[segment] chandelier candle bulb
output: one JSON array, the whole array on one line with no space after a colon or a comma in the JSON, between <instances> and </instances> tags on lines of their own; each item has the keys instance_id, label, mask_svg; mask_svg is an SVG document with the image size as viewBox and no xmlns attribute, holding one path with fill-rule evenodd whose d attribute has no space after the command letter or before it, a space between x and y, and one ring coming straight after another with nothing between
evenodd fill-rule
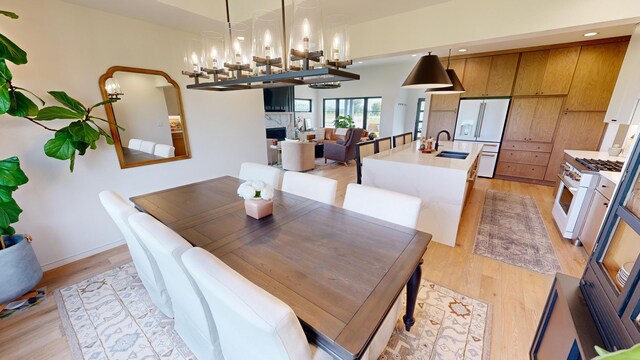
<instances>
[{"instance_id":1,"label":"chandelier candle bulb","mask_svg":"<svg viewBox=\"0 0 640 360\"><path fill-rule=\"evenodd\" d=\"M309 39L310 27L308 19L305 18L303 21L303 50L305 51L309 51Z\"/></svg>"}]
</instances>

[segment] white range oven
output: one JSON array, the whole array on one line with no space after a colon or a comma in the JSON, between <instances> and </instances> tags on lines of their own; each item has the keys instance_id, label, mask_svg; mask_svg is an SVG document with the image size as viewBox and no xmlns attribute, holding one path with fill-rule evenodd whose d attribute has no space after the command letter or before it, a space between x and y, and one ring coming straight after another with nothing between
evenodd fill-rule
<instances>
[{"instance_id":1,"label":"white range oven","mask_svg":"<svg viewBox=\"0 0 640 360\"><path fill-rule=\"evenodd\" d=\"M583 225L590 201L599 178L598 172L590 170L569 156L565 154L565 160L560 169L560 172L558 176L560 180L553 207L552 212L553 217L560 232L563 237L571 240L575 245L579 245L578 235Z\"/></svg>"}]
</instances>

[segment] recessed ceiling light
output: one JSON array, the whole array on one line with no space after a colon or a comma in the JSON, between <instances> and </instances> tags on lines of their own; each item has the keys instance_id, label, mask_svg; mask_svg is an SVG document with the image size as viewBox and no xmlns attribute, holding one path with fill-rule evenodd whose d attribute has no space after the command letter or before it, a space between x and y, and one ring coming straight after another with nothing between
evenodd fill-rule
<instances>
[{"instance_id":1,"label":"recessed ceiling light","mask_svg":"<svg viewBox=\"0 0 640 360\"><path fill-rule=\"evenodd\" d=\"M410 56L415 57L417 56L417 54L413 54Z\"/></svg>"},{"instance_id":2,"label":"recessed ceiling light","mask_svg":"<svg viewBox=\"0 0 640 360\"><path fill-rule=\"evenodd\" d=\"M583 36L587 37L591 37L600 34L597 32L587 32L589 33L585 33Z\"/></svg>"},{"instance_id":3,"label":"recessed ceiling light","mask_svg":"<svg viewBox=\"0 0 640 360\"><path fill-rule=\"evenodd\" d=\"M469 50L465 48L462 48L457 51L462 52L466 52Z\"/></svg>"},{"instance_id":4,"label":"recessed ceiling light","mask_svg":"<svg viewBox=\"0 0 640 360\"><path fill-rule=\"evenodd\" d=\"M364 63L361 61L356 62L359 64L360 64Z\"/></svg>"}]
</instances>

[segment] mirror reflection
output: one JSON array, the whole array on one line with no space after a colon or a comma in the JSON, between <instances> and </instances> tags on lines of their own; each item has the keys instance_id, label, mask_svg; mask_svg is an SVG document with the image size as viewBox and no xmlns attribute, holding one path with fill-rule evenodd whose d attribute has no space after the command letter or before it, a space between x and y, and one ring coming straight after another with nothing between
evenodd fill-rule
<instances>
[{"instance_id":1,"label":"mirror reflection","mask_svg":"<svg viewBox=\"0 0 640 360\"><path fill-rule=\"evenodd\" d=\"M179 87L166 73L154 70L120 67L112 67L102 76L100 81L103 98L116 100L107 107L107 111L116 148L122 168L152 164L162 162L190 158L185 122L183 114Z\"/></svg>"}]
</instances>

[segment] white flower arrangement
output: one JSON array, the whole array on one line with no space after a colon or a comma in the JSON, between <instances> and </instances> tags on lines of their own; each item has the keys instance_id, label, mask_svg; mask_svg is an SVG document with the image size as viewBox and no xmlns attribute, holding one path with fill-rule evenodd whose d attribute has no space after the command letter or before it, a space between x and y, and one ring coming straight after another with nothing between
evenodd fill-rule
<instances>
[{"instance_id":1,"label":"white flower arrangement","mask_svg":"<svg viewBox=\"0 0 640 360\"><path fill-rule=\"evenodd\" d=\"M255 199L272 200L274 193L274 191L272 186L263 182L259 180L250 180L241 184L237 190L237 194L244 199Z\"/></svg>"}]
</instances>

